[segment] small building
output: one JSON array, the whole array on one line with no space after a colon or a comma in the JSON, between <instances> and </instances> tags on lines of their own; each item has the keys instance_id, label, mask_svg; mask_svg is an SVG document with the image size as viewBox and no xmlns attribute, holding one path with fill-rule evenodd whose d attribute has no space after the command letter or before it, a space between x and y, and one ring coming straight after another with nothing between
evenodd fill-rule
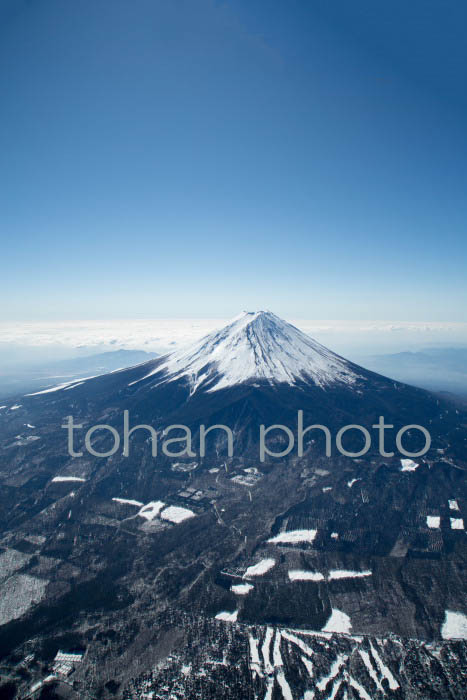
<instances>
[{"instance_id":1,"label":"small building","mask_svg":"<svg viewBox=\"0 0 467 700\"><path fill-rule=\"evenodd\" d=\"M82 662L84 653L70 653L59 650L55 656L53 668L53 672L62 677L68 677L71 673L76 665Z\"/></svg>"},{"instance_id":2,"label":"small building","mask_svg":"<svg viewBox=\"0 0 467 700\"><path fill-rule=\"evenodd\" d=\"M83 653L69 653L59 650L56 655L54 661L56 662L69 664L74 665L81 662L83 658Z\"/></svg>"}]
</instances>

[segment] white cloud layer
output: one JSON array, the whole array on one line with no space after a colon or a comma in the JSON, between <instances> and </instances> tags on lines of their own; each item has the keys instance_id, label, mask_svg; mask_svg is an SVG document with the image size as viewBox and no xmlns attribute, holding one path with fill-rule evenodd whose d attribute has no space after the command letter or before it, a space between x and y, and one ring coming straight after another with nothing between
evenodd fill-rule
<instances>
[{"instance_id":1,"label":"white cloud layer","mask_svg":"<svg viewBox=\"0 0 467 700\"><path fill-rule=\"evenodd\" d=\"M161 353L191 342L226 324L231 319L151 319L124 320L39 322L0 322L0 344L11 344L34 347L60 346L66 348L95 348L96 352L111 348L139 349ZM350 347L383 348L407 348L441 344L467 343L467 323L362 321L318 321L298 319L286 319L321 342L335 348L338 352Z\"/></svg>"}]
</instances>

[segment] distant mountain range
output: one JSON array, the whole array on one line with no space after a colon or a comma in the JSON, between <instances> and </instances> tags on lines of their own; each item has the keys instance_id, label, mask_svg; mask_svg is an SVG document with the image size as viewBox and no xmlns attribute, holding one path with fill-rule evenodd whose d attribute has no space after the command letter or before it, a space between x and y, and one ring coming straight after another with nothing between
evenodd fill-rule
<instances>
[{"instance_id":1,"label":"distant mountain range","mask_svg":"<svg viewBox=\"0 0 467 700\"><path fill-rule=\"evenodd\" d=\"M433 391L448 392L467 399L467 348L434 348L416 352L402 352L391 354L375 355L366 357L362 360L365 365L374 371L382 373L401 381L416 385Z\"/></svg>"},{"instance_id":2,"label":"distant mountain range","mask_svg":"<svg viewBox=\"0 0 467 700\"><path fill-rule=\"evenodd\" d=\"M157 356L156 353L136 350L129 350L122 349L113 351L68 359L64 360L44 361L39 364L35 363L28 365L23 361L21 365L16 368L10 364L8 368L0 369L0 397L10 396L23 392L29 392L49 387L61 382L81 376L99 375L146 361Z\"/></svg>"}]
</instances>

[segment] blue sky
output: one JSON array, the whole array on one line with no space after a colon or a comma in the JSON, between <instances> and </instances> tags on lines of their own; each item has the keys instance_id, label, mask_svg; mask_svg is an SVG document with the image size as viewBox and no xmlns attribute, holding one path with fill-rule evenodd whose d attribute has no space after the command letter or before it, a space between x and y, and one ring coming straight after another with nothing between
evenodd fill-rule
<instances>
[{"instance_id":1,"label":"blue sky","mask_svg":"<svg viewBox=\"0 0 467 700\"><path fill-rule=\"evenodd\" d=\"M232 0L222 3L211 0L80 0L0 0L1 183L0 190L3 301L0 320L147 317L228 317L243 309L268 308L285 317L467 321L467 197L467 46L465 39L467 7L463 1L401 0L385 3L372 0Z\"/></svg>"}]
</instances>

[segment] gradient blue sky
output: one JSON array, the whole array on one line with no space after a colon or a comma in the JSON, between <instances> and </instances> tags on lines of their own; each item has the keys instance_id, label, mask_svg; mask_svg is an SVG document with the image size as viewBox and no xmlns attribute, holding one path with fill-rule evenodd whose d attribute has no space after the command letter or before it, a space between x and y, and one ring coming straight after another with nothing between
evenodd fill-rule
<instances>
[{"instance_id":1,"label":"gradient blue sky","mask_svg":"<svg viewBox=\"0 0 467 700\"><path fill-rule=\"evenodd\" d=\"M467 4L463 1L287 0L103 0L0 0L0 132L1 174L0 193L2 301L0 319L230 316L242 309L269 308L286 317L467 321L467 43L465 39Z\"/></svg>"}]
</instances>

